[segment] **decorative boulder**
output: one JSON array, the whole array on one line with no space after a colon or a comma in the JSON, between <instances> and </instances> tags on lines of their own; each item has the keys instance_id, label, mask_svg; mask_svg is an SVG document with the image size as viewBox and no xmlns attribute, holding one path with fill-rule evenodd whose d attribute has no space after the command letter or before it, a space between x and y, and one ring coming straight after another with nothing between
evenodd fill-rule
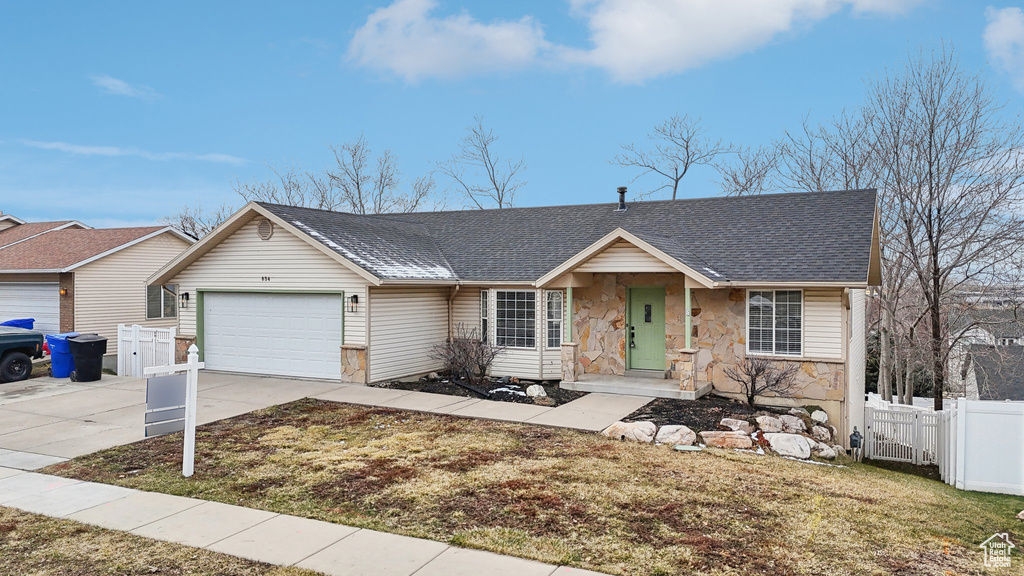
<instances>
[{"instance_id":1,"label":"decorative boulder","mask_svg":"<svg viewBox=\"0 0 1024 576\"><path fill-rule=\"evenodd\" d=\"M440 378L439 374L436 372L430 372L427 376L428 379L433 380L439 380Z\"/></svg>"},{"instance_id":2,"label":"decorative boulder","mask_svg":"<svg viewBox=\"0 0 1024 576\"><path fill-rule=\"evenodd\" d=\"M831 460L836 459L837 453L833 449L823 442L817 442L812 449L812 453L816 456L824 459Z\"/></svg>"},{"instance_id":3,"label":"decorative boulder","mask_svg":"<svg viewBox=\"0 0 1024 576\"><path fill-rule=\"evenodd\" d=\"M1018 516L1016 516L1018 520L1024 521L1024 511L1021 511L1021 512L1016 515Z\"/></svg>"},{"instance_id":4,"label":"decorative boulder","mask_svg":"<svg viewBox=\"0 0 1024 576\"><path fill-rule=\"evenodd\" d=\"M723 448L749 449L753 447L752 441L749 435L743 432L737 431L705 431L700 433L700 437L703 443L710 447Z\"/></svg>"},{"instance_id":5,"label":"decorative boulder","mask_svg":"<svg viewBox=\"0 0 1024 576\"><path fill-rule=\"evenodd\" d=\"M779 455L802 459L806 459L810 457L811 451L807 441L804 437L797 434L783 433L767 433L763 435L769 443L772 450L779 454Z\"/></svg>"},{"instance_id":6,"label":"decorative boulder","mask_svg":"<svg viewBox=\"0 0 1024 576\"><path fill-rule=\"evenodd\" d=\"M837 444L832 446L831 447L838 457L839 456L844 456L846 455L846 451L844 447L840 445Z\"/></svg>"},{"instance_id":7,"label":"decorative boulder","mask_svg":"<svg viewBox=\"0 0 1024 576\"><path fill-rule=\"evenodd\" d=\"M783 424L780 419L772 416L765 415L756 417L755 419L759 428L765 433L780 432L782 431Z\"/></svg>"},{"instance_id":8,"label":"decorative boulder","mask_svg":"<svg viewBox=\"0 0 1024 576\"><path fill-rule=\"evenodd\" d=\"M828 429L817 425L812 427L811 434L816 441L823 442L829 442L832 440L832 436Z\"/></svg>"},{"instance_id":9,"label":"decorative boulder","mask_svg":"<svg viewBox=\"0 0 1024 576\"><path fill-rule=\"evenodd\" d=\"M827 413L822 410L815 410L810 416L813 421L819 424L826 424L828 421L828 417Z\"/></svg>"},{"instance_id":10,"label":"decorative boulder","mask_svg":"<svg viewBox=\"0 0 1024 576\"><path fill-rule=\"evenodd\" d=\"M723 418L719 425L733 431L741 431L748 435L755 431L755 427L745 420L730 418Z\"/></svg>"},{"instance_id":11,"label":"decorative boulder","mask_svg":"<svg viewBox=\"0 0 1024 576\"><path fill-rule=\"evenodd\" d=\"M660 444L689 446L694 444L696 440L696 435L689 427L681 425L669 425L664 426L659 429L655 438L655 442Z\"/></svg>"},{"instance_id":12,"label":"decorative boulder","mask_svg":"<svg viewBox=\"0 0 1024 576\"><path fill-rule=\"evenodd\" d=\"M825 427L829 430L831 434L833 439L835 439L839 437L838 429L834 426L830 424Z\"/></svg>"},{"instance_id":13,"label":"decorative boulder","mask_svg":"<svg viewBox=\"0 0 1024 576\"><path fill-rule=\"evenodd\" d=\"M794 407L789 410L788 414L799 417L806 416L810 416L809 412L805 409L801 407Z\"/></svg>"},{"instance_id":14,"label":"decorative boulder","mask_svg":"<svg viewBox=\"0 0 1024 576\"><path fill-rule=\"evenodd\" d=\"M527 387L526 392L527 396L536 398L537 397L542 397L547 396L546 392L543 386L536 384Z\"/></svg>"},{"instance_id":15,"label":"decorative boulder","mask_svg":"<svg viewBox=\"0 0 1024 576\"><path fill-rule=\"evenodd\" d=\"M648 421L627 423L620 421L614 423L601 433L611 438L644 443L649 443L653 441L657 428L654 423Z\"/></svg>"},{"instance_id":16,"label":"decorative boulder","mask_svg":"<svg viewBox=\"0 0 1024 576\"><path fill-rule=\"evenodd\" d=\"M803 420L799 417L787 414L779 417L782 423L783 432L794 434L802 433L806 431L806 426Z\"/></svg>"},{"instance_id":17,"label":"decorative boulder","mask_svg":"<svg viewBox=\"0 0 1024 576\"><path fill-rule=\"evenodd\" d=\"M548 407L553 407L556 405L556 401L552 398L547 396L540 396L533 399L535 405L543 406Z\"/></svg>"}]
</instances>

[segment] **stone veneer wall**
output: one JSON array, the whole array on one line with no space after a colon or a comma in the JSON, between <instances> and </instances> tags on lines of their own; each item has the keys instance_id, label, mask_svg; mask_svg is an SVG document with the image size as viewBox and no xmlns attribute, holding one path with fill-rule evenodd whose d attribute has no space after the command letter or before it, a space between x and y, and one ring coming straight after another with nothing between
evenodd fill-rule
<instances>
[{"instance_id":1,"label":"stone veneer wall","mask_svg":"<svg viewBox=\"0 0 1024 576\"><path fill-rule=\"evenodd\" d=\"M673 369L673 377L678 377L674 369L675 351L685 346L685 299L682 276L678 274L644 273L622 273L618 274L594 274L592 286L573 289L573 305L574 339L580 344L577 368L578 373L623 375L625 370L625 331L626 287L631 286L666 286L666 352L666 369Z\"/></svg>"},{"instance_id":2,"label":"stone veneer wall","mask_svg":"<svg viewBox=\"0 0 1024 576\"><path fill-rule=\"evenodd\" d=\"M351 383L366 384L366 347L358 345L342 345L340 350L342 371L340 381L347 383Z\"/></svg>"},{"instance_id":3,"label":"stone veneer wall","mask_svg":"<svg viewBox=\"0 0 1024 576\"><path fill-rule=\"evenodd\" d=\"M685 348L685 299L681 274L622 273L618 274L594 274L592 286L573 289L573 305L574 341L579 344L576 374L599 374L622 375L625 370L625 324L626 290L627 286L666 286L666 369L671 371L671 378L678 380L681 356L679 350ZM691 346L696 350L693 368L698 384L710 381L719 392L740 393L740 386L725 375L724 369L738 362L745 354L745 291L741 289L692 289L691 300L693 313ZM796 399L842 401L845 393L845 369L843 360L815 360L801 361Z\"/></svg>"},{"instance_id":4,"label":"stone veneer wall","mask_svg":"<svg viewBox=\"0 0 1024 576\"><path fill-rule=\"evenodd\" d=\"M691 305L694 313L692 324L694 335L690 344L697 350L694 368L698 382L711 382L717 391L729 393L741 393L741 387L725 374L725 368L734 365L745 356L746 343L745 324L745 291L741 289L693 289L691 296ZM843 360L813 360L800 361L795 398L817 400L843 400L845 392L845 366Z\"/></svg>"}]
</instances>

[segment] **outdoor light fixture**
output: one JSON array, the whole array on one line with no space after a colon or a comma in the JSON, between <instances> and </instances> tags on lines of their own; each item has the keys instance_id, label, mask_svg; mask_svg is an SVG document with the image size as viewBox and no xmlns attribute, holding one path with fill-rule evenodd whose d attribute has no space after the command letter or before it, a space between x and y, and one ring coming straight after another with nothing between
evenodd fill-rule
<instances>
[{"instance_id":1,"label":"outdoor light fixture","mask_svg":"<svg viewBox=\"0 0 1024 576\"><path fill-rule=\"evenodd\" d=\"M348 311L353 313L357 312L358 306L358 295L352 295L348 300Z\"/></svg>"},{"instance_id":2,"label":"outdoor light fixture","mask_svg":"<svg viewBox=\"0 0 1024 576\"><path fill-rule=\"evenodd\" d=\"M182 292L179 297L180 302L179 307L181 309L187 309L190 296L188 292Z\"/></svg>"},{"instance_id":3,"label":"outdoor light fixture","mask_svg":"<svg viewBox=\"0 0 1024 576\"><path fill-rule=\"evenodd\" d=\"M62 296L66 296L67 294L67 289L65 288L60 288L59 290L59 294Z\"/></svg>"}]
</instances>

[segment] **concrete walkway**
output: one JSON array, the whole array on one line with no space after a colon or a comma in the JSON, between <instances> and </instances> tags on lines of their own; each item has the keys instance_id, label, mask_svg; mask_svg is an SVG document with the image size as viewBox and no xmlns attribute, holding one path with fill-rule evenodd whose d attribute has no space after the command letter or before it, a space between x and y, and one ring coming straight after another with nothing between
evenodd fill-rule
<instances>
[{"instance_id":1,"label":"concrete walkway","mask_svg":"<svg viewBox=\"0 0 1024 576\"><path fill-rule=\"evenodd\" d=\"M377 576L473 576L600 576L594 572L553 565L480 551L452 547L440 542L413 538L213 502L147 492L0 467L0 505L57 518L62 518L277 565L306 568L334 576L356 576L370 574Z\"/></svg>"}]
</instances>

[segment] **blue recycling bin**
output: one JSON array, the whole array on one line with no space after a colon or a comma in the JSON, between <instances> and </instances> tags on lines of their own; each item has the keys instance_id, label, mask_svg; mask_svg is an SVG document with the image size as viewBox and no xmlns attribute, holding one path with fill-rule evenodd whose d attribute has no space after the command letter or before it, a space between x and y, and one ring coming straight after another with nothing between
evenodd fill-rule
<instances>
[{"instance_id":1,"label":"blue recycling bin","mask_svg":"<svg viewBox=\"0 0 1024 576\"><path fill-rule=\"evenodd\" d=\"M77 336L80 333L74 332L69 333L51 334L45 336L50 350L51 360L51 376L58 378L68 378L75 367L68 340L69 337Z\"/></svg>"},{"instance_id":2,"label":"blue recycling bin","mask_svg":"<svg viewBox=\"0 0 1024 576\"><path fill-rule=\"evenodd\" d=\"M34 318L27 318L23 319L14 319L3 322L0 322L0 326L7 326L27 329L32 330L34 327Z\"/></svg>"}]
</instances>

